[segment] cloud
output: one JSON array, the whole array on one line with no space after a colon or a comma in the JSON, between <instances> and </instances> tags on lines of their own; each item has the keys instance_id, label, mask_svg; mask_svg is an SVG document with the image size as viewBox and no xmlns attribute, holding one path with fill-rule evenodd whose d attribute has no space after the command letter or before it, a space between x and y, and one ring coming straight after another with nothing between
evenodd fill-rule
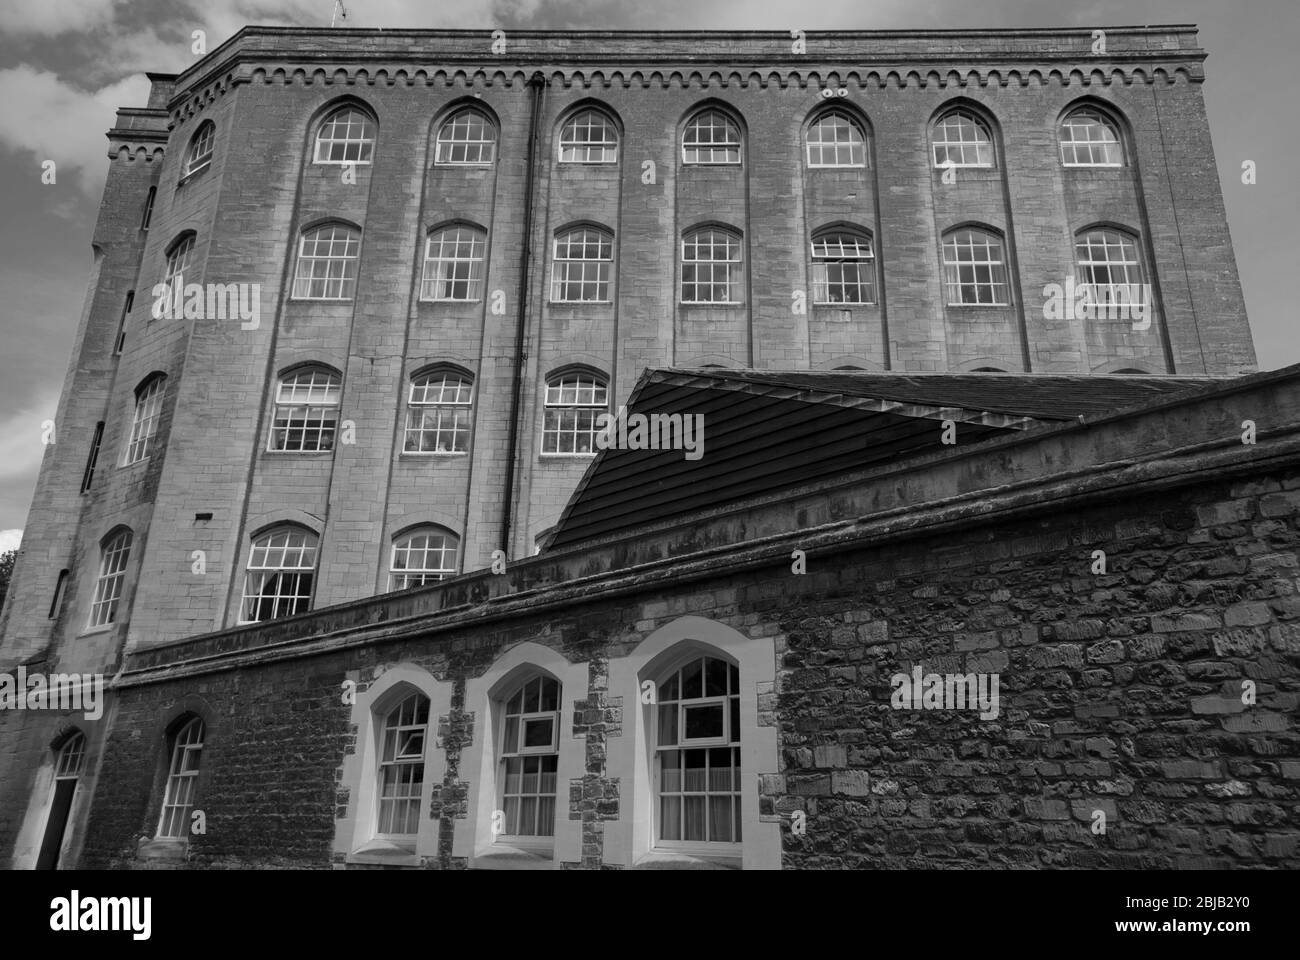
<instances>
[{"instance_id":1,"label":"cloud","mask_svg":"<svg viewBox=\"0 0 1300 960\"><path fill-rule=\"evenodd\" d=\"M52 389L38 395L34 402L0 421L0 481L36 473L45 454L45 446L42 442L42 423L55 418L60 391Z\"/></svg>"},{"instance_id":2,"label":"cloud","mask_svg":"<svg viewBox=\"0 0 1300 960\"><path fill-rule=\"evenodd\" d=\"M0 7L0 32L12 36L57 36L65 33L90 31L112 22L114 0L6 0Z\"/></svg>"},{"instance_id":3,"label":"cloud","mask_svg":"<svg viewBox=\"0 0 1300 960\"><path fill-rule=\"evenodd\" d=\"M20 529L9 529L0 531L0 555L18 549L21 541L23 531Z\"/></svg>"}]
</instances>

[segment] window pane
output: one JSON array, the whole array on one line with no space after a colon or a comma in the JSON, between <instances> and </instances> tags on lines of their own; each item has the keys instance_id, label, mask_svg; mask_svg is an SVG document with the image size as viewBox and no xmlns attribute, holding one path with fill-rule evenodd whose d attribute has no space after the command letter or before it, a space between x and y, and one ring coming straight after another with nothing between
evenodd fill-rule
<instances>
[{"instance_id":1,"label":"window pane","mask_svg":"<svg viewBox=\"0 0 1300 960\"><path fill-rule=\"evenodd\" d=\"M688 706L684 708L685 739L690 740L722 737L723 733L723 705L719 703L696 706Z\"/></svg>"}]
</instances>

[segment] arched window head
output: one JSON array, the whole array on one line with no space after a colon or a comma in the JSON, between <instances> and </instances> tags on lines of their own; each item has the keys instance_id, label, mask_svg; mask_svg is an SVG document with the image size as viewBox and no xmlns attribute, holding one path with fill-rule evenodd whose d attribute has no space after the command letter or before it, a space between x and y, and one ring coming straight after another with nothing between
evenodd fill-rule
<instances>
[{"instance_id":1,"label":"arched window head","mask_svg":"<svg viewBox=\"0 0 1300 960\"><path fill-rule=\"evenodd\" d=\"M1137 242L1132 236L1111 228L1095 228L1076 236L1076 283L1087 293L1089 305L1105 307L1126 308L1145 305L1146 297Z\"/></svg>"},{"instance_id":2,"label":"arched window head","mask_svg":"<svg viewBox=\"0 0 1300 960\"><path fill-rule=\"evenodd\" d=\"M59 749L55 767L55 780L70 779L76 779L80 774L83 766L86 743L84 735L79 732L74 732Z\"/></svg>"},{"instance_id":3,"label":"arched window head","mask_svg":"<svg viewBox=\"0 0 1300 960\"><path fill-rule=\"evenodd\" d=\"M480 228L464 224L455 224L430 232L426 240L423 278L421 286L421 299L445 302L471 302L482 300L485 271L486 232Z\"/></svg>"},{"instance_id":4,"label":"arched window head","mask_svg":"<svg viewBox=\"0 0 1300 960\"><path fill-rule=\"evenodd\" d=\"M1004 369L992 367L979 367L970 372L981 373L1007 373Z\"/></svg>"},{"instance_id":5,"label":"arched window head","mask_svg":"<svg viewBox=\"0 0 1300 960\"><path fill-rule=\"evenodd\" d=\"M497 132L495 124L481 111L472 107L465 107L455 112L443 122L438 131L434 161L439 164L489 164L494 162L496 154Z\"/></svg>"},{"instance_id":6,"label":"arched window head","mask_svg":"<svg viewBox=\"0 0 1300 960\"><path fill-rule=\"evenodd\" d=\"M602 111L591 107L577 112L567 120L561 131L559 151L560 163L612 164L618 161L618 131L612 119Z\"/></svg>"},{"instance_id":7,"label":"arched window head","mask_svg":"<svg viewBox=\"0 0 1300 960\"><path fill-rule=\"evenodd\" d=\"M943 244L946 302L952 306L996 306L1009 304L1008 282L1003 242L997 234L975 228L965 228L945 234Z\"/></svg>"},{"instance_id":8,"label":"arched window head","mask_svg":"<svg viewBox=\"0 0 1300 960\"><path fill-rule=\"evenodd\" d=\"M740 164L742 159L742 144L740 128L726 112L716 108L706 108L695 113L686 123L682 137L682 156L684 164L711 165Z\"/></svg>"},{"instance_id":9,"label":"arched window head","mask_svg":"<svg viewBox=\"0 0 1300 960\"><path fill-rule=\"evenodd\" d=\"M417 692L406 697L386 714L383 724L378 776L377 833L379 837L410 837L418 834L424 778L424 763L430 702L426 696Z\"/></svg>"},{"instance_id":10,"label":"arched window head","mask_svg":"<svg viewBox=\"0 0 1300 960\"><path fill-rule=\"evenodd\" d=\"M137 389L131 429L124 458L124 466L148 459L159 427L164 391L165 376L158 375L149 379Z\"/></svg>"},{"instance_id":11,"label":"arched window head","mask_svg":"<svg viewBox=\"0 0 1300 960\"><path fill-rule=\"evenodd\" d=\"M455 370L443 369L420 374L411 379L403 448L405 453L434 454L464 454L468 452L472 404L472 380L468 375Z\"/></svg>"},{"instance_id":12,"label":"arched window head","mask_svg":"<svg viewBox=\"0 0 1300 960\"><path fill-rule=\"evenodd\" d=\"M240 618L241 623L259 622L304 612L310 608L319 538L312 532L301 527L285 526L266 531L253 540L246 570Z\"/></svg>"},{"instance_id":13,"label":"arched window head","mask_svg":"<svg viewBox=\"0 0 1300 960\"><path fill-rule=\"evenodd\" d=\"M502 767L502 809L504 813L504 837L553 837L555 821L560 719L560 684L551 676L539 675L528 679L505 698L502 712L500 760Z\"/></svg>"},{"instance_id":14,"label":"arched window head","mask_svg":"<svg viewBox=\"0 0 1300 960\"><path fill-rule=\"evenodd\" d=\"M354 298L355 291L361 234L356 228L340 223L329 223L308 230L301 235L297 265L292 291L293 299L348 301Z\"/></svg>"},{"instance_id":15,"label":"arched window head","mask_svg":"<svg viewBox=\"0 0 1300 960\"><path fill-rule=\"evenodd\" d=\"M806 136L806 152L808 166L813 168L866 167L866 138L861 126L849 113L841 110L830 110L820 114L808 128Z\"/></svg>"},{"instance_id":16,"label":"arched window head","mask_svg":"<svg viewBox=\"0 0 1300 960\"><path fill-rule=\"evenodd\" d=\"M608 393L607 382L601 375L586 371L571 371L549 379L546 386L542 454L592 454L596 452L597 421L600 415L608 412Z\"/></svg>"},{"instance_id":17,"label":"arched window head","mask_svg":"<svg viewBox=\"0 0 1300 960\"><path fill-rule=\"evenodd\" d=\"M948 111L935 125L933 132L933 163L936 168L988 168L994 165L994 152L991 133L986 123L973 112L963 109Z\"/></svg>"},{"instance_id":18,"label":"arched window head","mask_svg":"<svg viewBox=\"0 0 1300 960\"><path fill-rule=\"evenodd\" d=\"M1123 165L1123 150L1118 128L1102 111L1089 107L1081 107L1070 112L1061 122L1059 136L1061 159L1065 167L1119 167Z\"/></svg>"},{"instance_id":19,"label":"arched window head","mask_svg":"<svg viewBox=\"0 0 1300 960\"><path fill-rule=\"evenodd\" d=\"M870 236L862 232L844 229L818 231L813 237L811 245L813 269L814 304L870 304L875 302L875 258Z\"/></svg>"},{"instance_id":20,"label":"arched window head","mask_svg":"<svg viewBox=\"0 0 1300 960\"><path fill-rule=\"evenodd\" d=\"M704 227L684 234L682 242L681 265L681 302L685 304L701 303L720 304L740 303L742 282L740 237L731 231L715 227Z\"/></svg>"},{"instance_id":21,"label":"arched window head","mask_svg":"<svg viewBox=\"0 0 1300 960\"><path fill-rule=\"evenodd\" d=\"M655 726L657 839L661 843L737 843L741 842L740 679L738 666L715 656L696 656L659 679Z\"/></svg>"},{"instance_id":22,"label":"arched window head","mask_svg":"<svg viewBox=\"0 0 1300 960\"><path fill-rule=\"evenodd\" d=\"M459 541L455 534L441 528L431 526L410 531L393 540L390 567L390 590L402 590L436 582L456 574L459 545Z\"/></svg>"},{"instance_id":23,"label":"arched window head","mask_svg":"<svg viewBox=\"0 0 1300 960\"><path fill-rule=\"evenodd\" d=\"M607 302L611 300L610 281L612 262L613 236L607 231L591 226L582 226L558 234L554 241L551 298L553 302Z\"/></svg>"},{"instance_id":24,"label":"arched window head","mask_svg":"<svg viewBox=\"0 0 1300 960\"><path fill-rule=\"evenodd\" d=\"M319 164L368 164L372 161L377 128L370 115L356 106L343 106L329 113L317 129L313 162Z\"/></svg>"},{"instance_id":25,"label":"arched window head","mask_svg":"<svg viewBox=\"0 0 1300 960\"><path fill-rule=\"evenodd\" d=\"M165 302L174 303L182 296L185 282L185 273L191 264L195 243L194 234L186 234L178 242L174 243L167 255L165 273L163 282L167 289Z\"/></svg>"},{"instance_id":26,"label":"arched window head","mask_svg":"<svg viewBox=\"0 0 1300 960\"><path fill-rule=\"evenodd\" d=\"M340 377L332 371L319 367L303 367L282 375L277 384L276 401L268 448L272 452L312 453L332 450L335 442L341 393Z\"/></svg>"},{"instance_id":27,"label":"arched window head","mask_svg":"<svg viewBox=\"0 0 1300 960\"><path fill-rule=\"evenodd\" d=\"M196 716L181 724L170 739L169 765L158 831L158 837L178 839L189 837L190 813L195 801L195 787L200 766L205 730L203 721Z\"/></svg>"},{"instance_id":28,"label":"arched window head","mask_svg":"<svg viewBox=\"0 0 1300 960\"><path fill-rule=\"evenodd\" d=\"M99 569L92 598L88 627L96 627L116 623L118 607L123 591L126 569L133 540L132 530L122 529L113 534L101 544Z\"/></svg>"},{"instance_id":29,"label":"arched window head","mask_svg":"<svg viewBox=\"0 0 1300 960\"><path fill-rule=\"evenodd\" d=\"M186 161L184 171L184 177L192 176L210 165L213 156L215 141L215 124L211 121L204 121L191 139L186 155Z\"/></svg>"}]
</instances>

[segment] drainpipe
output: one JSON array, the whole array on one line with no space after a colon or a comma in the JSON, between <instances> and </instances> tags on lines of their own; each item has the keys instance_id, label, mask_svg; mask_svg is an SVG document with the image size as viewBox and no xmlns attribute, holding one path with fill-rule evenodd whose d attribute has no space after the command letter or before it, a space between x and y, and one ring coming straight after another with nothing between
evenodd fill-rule
<instances>
[{"instance_id":1,"label":"drainpipe","mask_svg":"<svg viewBox=\"0 0 1300 960\"><path fill-rule=\"evenodd\" d=\"M520 278L514 358L515 368L510 420L507 463L508 467L503 499L500 548L509 558L513 516L512 506L515 493L519 422L524 376L525 352L525 331L530 293L530 281L529 270L532 258L532 224L536 174L535 165L543 93L547 82L542 71L535 71L527 82L530 93L530 115L527 147L523 220L523 240L520 262Z\"/></svg>"}]
</instances>

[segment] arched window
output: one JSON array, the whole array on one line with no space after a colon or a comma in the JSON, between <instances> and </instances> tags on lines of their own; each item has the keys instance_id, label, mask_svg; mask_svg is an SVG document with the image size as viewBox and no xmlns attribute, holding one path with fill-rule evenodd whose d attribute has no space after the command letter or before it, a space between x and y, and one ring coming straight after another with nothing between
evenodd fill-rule
<instances>
[{"instance_id":1,"label":"arched window","mask_svg":"<svg viewBox=\"0 0 1300 960\"><path fill-rule=\"evenodd\" d=\"M491 164L495 159L497 136L495 124L481 111L472 107L466 107L457 111L445 120L439 129L436 143L435 162L439 164Z\"/></svg>"},{"instance_id":2,"label":"arched window","mask_svg":"<svg viewBox=\"0 0 1300 960\"><path fill-rule=\"evenodd\" d=\"M997 234L975 228L965 228L945 234L943 244L946 300L950 306L975 305L983 306L1006 305L1009 301L1006 265L1002 240Z\"/></svg>"},{"instance_id":3,"label":"arched window","mask_svg":"<svg viewBox=\"0 0 1300 960\"><path fill-rule=\"evenodd\" d=\"M741 133L738 125L728 114L718 108L706 108L694 114L686 123L682 139L683 163L688 164L711 165L740 164L742 157Z\"/></svg>"},{"instance_id":4,"label":"arched window","mask_svg":"<svg viewBox=\"0 0 1300 960\"><path fill-rule=\"evenodd\" d=\"M303 367L283 375L278 381L275 407L268 449L274 452L325 452L333 449L337 427L341 388L340 378L334 372L318 367Z\"/></svg>"},{"instance_id":5,"label":"arched window","mask_svg":"<svg viewBox=\"0 0 1300 960\"><path fill-rule=\"evenodd\" d=\"M741 842L740 681L738 666L716 657L697 655L659 680L657 702L655 788L658 839L660 843L737 843Z\"/></svg>"},{"instance_id":6,"label":"arched window","mask_svg":"<svg viewBox=\"0 0 1300 960\"><path fill-rule=\"evenodd\" d=\"M140 227L140 231L147 231L149 228L156 196L156 186L151 186L148 191L143 209Z\"/></svg>"},{"instance_id":7,"label":"arched window","mask_svg":"<svg viewBox=\"0 0 1300 960\"><path fill-rule=\"evenodd\" d=\"M311 602L317 553L318 539L313 532L296 526L283 526L267 531L253 540L246 571L240 618L241 623L258 622L291 615L308 610Z\"/></svg>"},{"instance_id":8,"label":"arched window","mask_svg":"<svg viewBox=\"0 0 1300 960\"><path fill-rule=\"evenodd\" d=\"M177 729L171 740L169 753L170 759L158 831L159 838L181 839L189 836L190 814L195 798L195 787L199 770L205 730L203 721L197 717L192 717Z\"/></svg>"},{"instance_id":9,"label":"arched window","mask_svg":"<svg viewBox=\"0 0 1300 960\"><path fill-rule=\"evenodd\" d=\"M1080 234L1076 237L1077 284L1087 292L1091 305L1125 307L1145 304L1142 270L1137 243L1133 237L1112 228L1095 228Z\"/></svg>"},{"instance_id":10,"label":"arched window","mask_svg":"<svg viewBox=\"0 0 1300 960\"><path fill-rule=\"evenodd\" d=\"M933 161L936 168L956 167L967 168L984 168L993 167L994 153L991 133L985 122L970 110L958 109L947 113L935 124L933 134Z\"/></svg>"},{"instance_id":11,"label":"arched window","mask_svg":"<svg viewBox=\"0 0 1300 960\"><path fill-rule=\"evenodd\" d=\"M608 302L611 298L610 289L613 237L609 232L589 226L572 229L556 235L554 243L551 298L553 302Z\"/></svg>"},{"instance_id":12,"label":"arched window","mask_svg":"<svg viewBox=\"0 0 1300 960\"><path fill-rule=\"evenodd\" d=\"M612 119L603 111L588 107L575 113L564 125L561 131L559 151L560 163L607 164L616 163L618 158L618 131Z\"/></svg>"},{"instance_id":13,"label":"arched window","mask_svg":"<svg viewBox=\"0 0 1300 960\"><path fill-rule=\"evenodd\" d=\"M205 121L199 127L192 138L187 151L184 172L184 177L189 177L209 166L213 155L215 140L215 124L211 121Z\"/></svg>"},{"instance_id":14,"label":"arched window","mask_svg":"<svg viewBox=\"0 0 1300 960\"><path fill-rule=\"evenodd\" d=\"M456 574L459 543L458 538L450 532L437 527L425 527L404 534L393 541L390 568L390 590L402 590L439 581Z\"/></svg>"},{"instance_id":15,"label":"arched window","mask_svg":"<svg viewBox=\"0 0 1300 960\"><path fill-rule=\"evenodd\" d=\"M681 302L686 304L697 303L739 303L742 283L740 237L731 231L715 227L704 227L684 234L682 242L681 285Z\"/></svg>"},{"instance_id":16,"label":"arched window","mask_svg":"<svg viewBox=\"0 0 1300 960\"><path fill-rule=\"evenodd\" d=\"M453 370L438 370L417 375L411 379L403 448L406 453L462 454L468 452L472 403L472 379L466 374Z\"/></svg>"},{"instance_id":17,"label":"arched window","mask_svg":"<svg viewBox=\"0 0 1300 960\"><path fill-rule=\"evenodd\" d=\"M78 731L67 738L59 750L55 759L54 776L49 810L36 866L39 871L57 869L68 819L80 774L83 766L86 743L84 735Z\"/></svg>"},{"instance_id":18,"label":"arched window","mask_svg":"<svg viewBox=\"0 0 1300 960\"><path fill-rule=\"evenodd\" d=\"M466 224L456 224L432 231L427 235L421 293L423 300L468 302L482 300L485 271L486 231Z\"/></svg>"},{"instance_id":19,"label":"arched window","mask_svg":"<svg viewBox=\"0 0 1300 960\"><path fill-rule=\"evenodd\" d=\"M185 283L184 275L190 264L195 243L194 233L185 235L173 245L166 258L165 274L163 283L166 287L166 301L179 307Z\"/></svg>"},{"instance_id":20,"label":"arched window","mask_svg":"<svg viewBox=\"0 0 1300 960\"><path fill-rule=\"evenodd\" d=\"M811 241L814 304L870 304L875 302L875 262L871 237L863 232L839 228L815 233Z\"/></svg>"},{"instance_id":21,"label":"arched window","mask_svg":"<svg viewBox=\"0 0 1300 960\"><path fill-rule=\"evenodd\" d=\"M544 422L542 438L542 454L591 454L596 452L597 418L608 411L608 395L607 382L600 375L585 371L571 371L549 379L546 388Z\"/></svg>"},{"instance_id":22,"label":"arched window","mask_svg":"<svg viewBox=\"0 0 1300 960\"><path fill-rule=\"evenodd\" d=\"M308 230L301 235L298 260L292 292L293 299L332 300L346 301L353 298L355 291L361 234L357 229L345 224L331 223Z\"/></svg>"},{"instance_id":23,"label":"arched window","mask_svg":"<svg viewBox=\"0 0 1300 960\"><path fill-rule=\"evenodd\" d=\"M159 374L148 379L137 388L131 431L129 436L123 465L129 465L149 458L153 441L157 433L160 419L163 398L165 377Z\"/></svg>"},{"instance_id":24,"label":"arched window","mask_svg":"<svg viewBox=\"0 0 1300 960\"><path fill-rule=\"evenodd\" d=\"M376 132L376 126L372 117L356 106L344 106L333 111L324 118L317 131L313 163L321 164L368 164L372 161Z\"/></svg>"},{"instance_id":25,"label":"arched window","mask_svg":"<svg viewBox=\"0 0 1300 960\"><path fill-rule=\"evenodd\" d=\"M423 694L413 692L386 714L383 726L378 776L377 835L381 837L408 837L418 834L421 809L425 751L430 702Z\"/></svg>"},{"instance_id":26,"label":"arched window","mask_svg":"<svg viewBox=\"0 0 1300 960\"><path fill-rule=\"evenodd\" d=\"M101 544L99 570L92 598L88 627L95 627L114 623L124 584L126 568L133 539L132 531L124 528L114 533Z\"/></svg>"},{"instance_id":27,"label":"arched window","mask_svg":"<svg viewBox=\"0 0 1300 960\"><path fill-rule=\"evenodd\" d=\"M504 813L503 840L521 837L553 837L555 823L560 721L560 685L553 677L538 675L527 680L506 698L502 714L500 760L502 767L501 809Z\"/></svg>"},{"instance_id":28,"label":"arched window","mask_svg":"<svg viewBox=\"0 0 1300 960\"><path fill-rule=\"evenodd\" d=\"M1123 150L1117 126L1104 114L1095 108L1083 107L1072 111L1061 121L1059 139L1062 163L1068 167L1120 167L1123 163Z\"/></svg>"},{"instance_id":29,"label":"arched window","mask_svg":"<svg viewBox=\"0 0 1300 960\"><path fill-rule=\"evenodd\" d=\"M815 168L838 167L864 167L866 163L866 140L862 128L852 116L841 110L832 110L820 114L809 127L806 136L806 152L808 166Z\"/></svg>"}]
</instances>

